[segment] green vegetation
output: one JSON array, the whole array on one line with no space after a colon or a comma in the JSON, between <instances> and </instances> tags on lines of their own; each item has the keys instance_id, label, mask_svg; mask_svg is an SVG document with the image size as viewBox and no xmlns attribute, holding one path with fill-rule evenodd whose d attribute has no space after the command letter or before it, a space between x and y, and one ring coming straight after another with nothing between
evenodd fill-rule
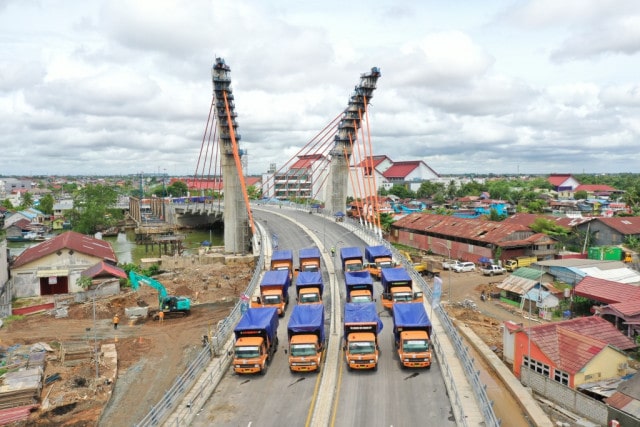
<instances>
[{"instance_id":1,"label":"green vegetation","mask_svg":"<svg viewBox=\"0 0 640 427\"><path fill-rule=\"evenodd\" d=\"M19 321L23 319L24 319L25 316L21 315L11 315L7 317L3 319L2 319L4 327L9 325L13 322Z\"/></svg>"},{"instance_id":2,"label":"green vegetation","mask_svg":"<svg viewBox=\"0 0 640 427\"><path fill-rule=\"evenodd\" d=\"M93 234L98 231L103 230L115 225L122 217L122 212L115 208L118 197L116 190L108 186L97 184L89 184L73 194L74 207L64 214L72 223L75 231L85 234Z\"/></svg>"}]
</instances>

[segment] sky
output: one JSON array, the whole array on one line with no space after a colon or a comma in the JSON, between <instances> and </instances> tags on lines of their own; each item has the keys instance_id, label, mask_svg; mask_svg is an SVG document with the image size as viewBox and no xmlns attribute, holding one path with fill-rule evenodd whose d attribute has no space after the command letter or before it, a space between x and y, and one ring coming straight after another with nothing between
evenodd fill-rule
<instances>
[{"instance_id":1,"label":"sky","mask_svg":"<svg viewBox=\"0 0 640 427\"><path fill-rule=\"evenodd\" d=\"M211 67L218 56L230 67L241 148L247 151L248 174L264 174L271 163L282 166L344 110L361 74L379 66L381 75L370 103L368 127L375 155L386 155L393 161L422 160L438 174L640 173L640 2L632 0L496 0L406 1L192 0L4 0L0 1L0 163L0 175L110 175L150 173L195 174L212 97Z\"/></svg>"}]
</instances>

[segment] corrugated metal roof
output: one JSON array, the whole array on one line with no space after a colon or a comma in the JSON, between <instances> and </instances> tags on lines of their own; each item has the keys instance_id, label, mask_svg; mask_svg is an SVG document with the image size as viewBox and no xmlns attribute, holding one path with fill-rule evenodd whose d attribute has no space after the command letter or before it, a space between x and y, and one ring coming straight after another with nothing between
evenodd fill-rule
<instances>
[{"instance_id":1,"label":"corrugated metal roof","mask_svg":"<svg viewBox=\"0 0 640 427\"><path fill-rule=\"evenodd\" d=\"M640 299L640 287L632 285L611 281L590 276L587 276L576 285L574 291L575 295L610 304Z\"/></svg>"},{"instance_id":2,"label":"corrugated metal roof","mask_svg":"<svg viewBox=\"0 0 640 427\"><path fill-rule=\"evenodd\" d=\"M623 268L602 270L597 267L587 267L580 270L585 273L585 275L616 282L628 284L640 284L640 273L630 268Z\"/></svg>"},{"instance_id":3,"label":"corrugated metal roof","mask_svg":"<svg viewBox=\"0 0 640 427\"><path fill-rule=\"evenodd\" d=\"M538 281L512 275L504 279L496 288L515 293L519 295L523 295L535 286L538 282Z\"/></svg>"},{"instance_id":4,"label":"corrugated metal roof","mask_svg":"<svg viewBox=\"0 0 640 427\"><path fill-rule=\"evenodd\" d=\"M319 160L319 159L323 158L322 154L315 154L309 155L298 156L298 160L288 169L306 169L311 167L315 161Z\"/></svg>"},{"instance_id":5,"label":"corrugated metal roof","mask_svg":"<svg viewBox=\"0 0 640 427\"><path fill-rule=\"evenodd\" d=\"M519 246L529 242L528 238L551 240L546 235L533 232L527 227L521 225L477 219L458 218L452 216L423 213L416 213L405 216L393 223L392 228L401 228L409 230L424 231L445 236L464 238L494 244L502 247ZM526 236L528 239L510 240L517 233Z\"/></svg>"},{"instance_id":6,"label":"corrugated metal roof","mask_svg":"<svg viewBox=\"0 0 640 427\"><path fill-rule=\"evenodd\" d=\"M541 276L545 275L545 272L538 269L527 267L520 267L513 272L512 275L532 280L539 280Z\"/></svg>"},{"instance_id":7,"label":"corrugated metal roof","mask_svg":"<svg viewBox=\"0 0 640 427\"><path fill-rule=\"evenodd\" d=\"M624 235L631 235L640 234L640 217L636 216L632 217L621 217L597 218L597 220Z\"/></svg>"},{"instance_id":8,"label":"corrugated metal roof","mask_svg":"<svg viewBox=\"0 0 640 427\"><path fill-rule=\"evenodd\" d=\"M108 261L117 262L117 257L111 246L108 242L101 240L72 231L67 231L55 237L45 241L37 245L27 248L17 257L12 266L14 268L20 267L43 257L63 249L68 249L72 250Z\"/></svg>"}]
</instances>

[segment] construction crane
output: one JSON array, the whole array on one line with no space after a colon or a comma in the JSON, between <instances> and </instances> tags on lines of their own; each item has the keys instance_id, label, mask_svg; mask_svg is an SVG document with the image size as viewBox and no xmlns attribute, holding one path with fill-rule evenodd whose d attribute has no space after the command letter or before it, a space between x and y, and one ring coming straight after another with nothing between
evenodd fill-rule
<instances>
[{"instance_id":1,"label":"construction crane","mask_svg":"<svg viewBox=\"0 0 640 427\"><path fill-rule=\"evenodd\" d=\"M190 314L191 302L188 297L180 296L175 296L169 295L166 289L159 281L135 272L133 270L129 272L129 278L133 289L137 291L141 282L157 290L159 294L158 297L159 304L158 309L151 310L148 315L155 320L159 320L159 313L163 312L165 317L183 317Z\"/></svg>"}]
</instances>

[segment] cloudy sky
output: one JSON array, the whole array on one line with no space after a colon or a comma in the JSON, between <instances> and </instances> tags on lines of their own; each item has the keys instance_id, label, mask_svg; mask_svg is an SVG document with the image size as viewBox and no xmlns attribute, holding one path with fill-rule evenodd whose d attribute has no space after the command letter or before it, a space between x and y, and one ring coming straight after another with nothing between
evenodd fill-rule
<instances>
[{"instance_id":1,"label":"cloudy sky","mask_svg":"<svg viewBox=\"0 0 640 427\"><path fill-rule=\"evenodd\" d=\"M374 151L397 161L421 159L439 174L486 173L640 173L640 2L632 0L485 0L419 1L179 0L1 0L0 9L0 175L55 174L130 174L165 171L171 175L195 173L212 94L211 69L215 57L222 57L230 67L242 147L248 151L248 173L260 174L272 163L282 165L344 109L360 75L375 66L383 72L371 103L369 126Z\"/></svg>"}]
</instances>

